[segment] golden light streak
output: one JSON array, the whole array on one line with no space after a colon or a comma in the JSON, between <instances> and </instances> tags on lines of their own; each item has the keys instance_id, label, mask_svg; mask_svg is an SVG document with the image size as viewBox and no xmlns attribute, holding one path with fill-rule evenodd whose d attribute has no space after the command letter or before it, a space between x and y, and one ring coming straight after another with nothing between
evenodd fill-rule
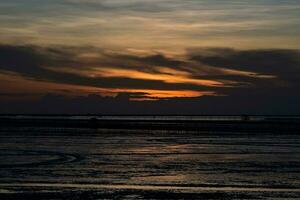
<instances>
[{"instance_id":1,"label":"golden light streak","mask_svg":"<svg viewBox=\"0 0 300 200\"><path fill-rule=\"evenodd\" d=\"M98 75L102 77L122 77L139 79L150 80L155 80L162 81L168 83L187 83L204 86L209 86L214 87L221 86L225 85L221 82L212 80L198 79L194 79L182 74L174 75L176 74L154 74L138 71L137 70L119 69L102 68L98 70L97 69L96 75Z\"/></svg>"},{"instance_id":2,"label":"golden light streak","mask_svg":"<svg viewBox=\"0 0 300 200\"><path fill-rule=\"evenodd\" d=\"M277 78L277 76L271 75L261 74L253 72L247 71L236 70L230 69L223 69L222 71L224 74L235 75L243 76L248 77L260 78L269 79Z\"/></svg>"},{"instance_id":3,"label":"golden light streak","mask_svg":"<svg viewBox=\"0 0 300 200\"><path fill-rule=\"evenodd\" d=\"M148 99L149 100L161 99L180 98L185 98L198 97L208 95L216 95L216 93L211 91L203 91L183 90L157 90L137 89L114 89L110 91L113 91L117 93L121 92L138 93L144 93L143 97ZM137 98L131 98L131 100L141 100L143 99Z\"/></svg>"},{"instance_id":4,"label":"golden light streak","mask_svg":"<svg viewBox=\"0 0 300 200\"><path fill-rule=\"evenodd\" d=\"M47 69L59 72L71 73L83 76L94 78L98 77L115 78L128 78L137 79L150 80L161 81L167 83L182 83L198 85L202 86L217 87L227 87L224 83L220 81L203 79L198 79L192 78L192 75L190 73L169 68L157 67L158 73L149 73L131 69L109 68L102 67L91 69L86 70L82 70L67 68L59 67L61 68L55 67L57 68L47 68Z\"/></svg>"}]
</instances>

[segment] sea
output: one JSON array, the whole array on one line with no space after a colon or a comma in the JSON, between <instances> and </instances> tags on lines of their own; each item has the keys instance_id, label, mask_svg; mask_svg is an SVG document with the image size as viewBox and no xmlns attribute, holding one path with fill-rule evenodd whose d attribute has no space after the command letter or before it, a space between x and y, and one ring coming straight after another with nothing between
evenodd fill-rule
<instances>
[{"instance_id":1,"label":"sea","mask_svg":"<svg viewBox=\"0 0 300 200\"><path fill-rule=\"evenodd\" d=\"M33 127L12 127L6 128L2 126L0 130L0 199L32 200L88 199L224 199L258 199L291 200L300 199L300 133L287 131L283 132L241 132L237 129L229 132L216 131L159 129L127 129L123 127L90 129L80 128ZM156 120L158 124L163 120L195 120L195 124L204 121L244 121L246 116L24 116L19 116L2 116L2 118L57 119L88 119L93 118L109 120L130 120L134 121ZM290 120L299 120L298 116L247 116L248 121L261 121L272 119L285 121Z\"/></svg>"}]
</instances>

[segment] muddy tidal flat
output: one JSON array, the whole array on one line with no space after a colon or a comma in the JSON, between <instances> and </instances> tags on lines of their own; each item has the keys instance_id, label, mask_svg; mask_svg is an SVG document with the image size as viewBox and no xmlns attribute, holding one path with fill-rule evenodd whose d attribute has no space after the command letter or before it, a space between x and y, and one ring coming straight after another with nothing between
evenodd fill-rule
<instances>
[{"instance_id":1,"label":"muddy tidal flat","mask_svg":"<svg viewBox=\"0 0 300 200\"><path fill-rule=\"evenodd\" d=\"M11 129L1 129L0 134L0 200L67 199L275 199L279 200L300 199L300 134L279 133L258 133L220 132L144 130L114 130L100 129L96 130L36 128L18 128L18 131Z\"/></svg>"}]
</instances>

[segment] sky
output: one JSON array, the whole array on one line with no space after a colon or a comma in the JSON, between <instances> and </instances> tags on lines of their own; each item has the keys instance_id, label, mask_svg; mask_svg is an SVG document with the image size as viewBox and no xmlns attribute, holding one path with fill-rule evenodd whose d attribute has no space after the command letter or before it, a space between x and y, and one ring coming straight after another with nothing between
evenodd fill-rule
<instances>
[{"instance_id":1,"label":"sky","mask_svg":"<svg viewBox=\"0 0 300 200\"><path fill-rule=\"evenodd\" d=\"M0 113L37 113L42 114L63 113L86 114L90 113L117 114L300 114L300 107L297 103L300 99L300 0L140 0L0 0Z\"/></svg>"}]
</instances>

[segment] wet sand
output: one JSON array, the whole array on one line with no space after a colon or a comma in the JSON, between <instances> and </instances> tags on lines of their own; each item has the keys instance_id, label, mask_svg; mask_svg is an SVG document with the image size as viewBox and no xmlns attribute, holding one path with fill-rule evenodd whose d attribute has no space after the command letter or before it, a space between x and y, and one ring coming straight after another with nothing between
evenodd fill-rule
<instances>
[{"instance_id":1,"label":"wet sand","mask_svg":"<svg viewBox=\"0 0 300 200\"><path fill-rule=\"evenodd\" d=\"M35 130L28 128L21 131L1 131L0 140L0 199L161 199L300 199L300 135L286 133L282 134L260 133L241 133L203 132L128 130L100 130L95 131L79 130L54 130L45 129Z\"/></svg>"}]
</instances>

